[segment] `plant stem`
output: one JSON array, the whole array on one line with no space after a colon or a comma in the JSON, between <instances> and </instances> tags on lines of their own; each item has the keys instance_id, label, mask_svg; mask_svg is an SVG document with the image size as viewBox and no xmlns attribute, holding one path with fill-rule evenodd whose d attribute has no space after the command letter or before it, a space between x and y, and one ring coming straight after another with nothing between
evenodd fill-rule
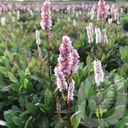
<instances>
[{"instance_id":1,"label":"plant stem","mask_svg":"<svg viewBox=\"0 0 128 128\"><path fill-rule=\"evenodd\" d=\"M51 67L50 54L50 47L49 36L49 32L47 28L46 31L46 36L48 44L48 62L49 72L48 71L49 75L50 89L53 94L53 88L51 80L51 69L50 65Z\"/></svg>"},{"instance_id":2,"label":"plant stem","mask_svg":"<svg viewBox=\"0 0 128 128\"><path fill-rule=\"evenodd\" d=\"M92 57L92 41L90 44L90 54Z\"/></svg>"},{"instance_id":3,"label":"plant stem","mask_svg":"<svg viewBox=\"0 0 128 128\"><path fill-rule=\"evenodd\" d=\"M68 119L69 127L69 128L73 128L70 118L70 100L68 104L66 99L67 112Z\"/></svg>"},{"instance_id":4,"label":"plant stem","mask_svg":"<svg viewBox=\"0 0 128 128\"><path fill-rule=\"evenodd\" d=\"M28 124L32 118L32 116L30 116L26 122L24 128L27 128L28 126Z\"/></svg>"},{"instance_id":5,"label":"plant stem","mask_svg":"<svg viewBox=\"0 0 128 128\"><path fill-rule=\"evenodd\" d=\"M50 68L51 64L50 57L51 56L50 51L51 50L50 47L49 34L49 30L47 29L44 31L46 32L46 36L48 44L48 67L49 71L48 72L49 76L50 88L51 91L56 102L57 103L59 103L59 98L55 97L55 95L53 93L53 87L51 79L51 66ZM57 113L58 117L60 120L61 121L61 115L60 110L57 110ZM62 128L64 128L65 127L63 122L60 123L62 124ZM59 109L58 107L57 109Z\"/></svg>"},{"instance_id":6,"label":"plant stem","mask_svg":"<svg viewBox=\"0 0 128 128\"><path fill-rule=\"evenodd\" d=\"M102 117L100 113L100 105L98 105L98 119L100 127L101 128L102 128Z\"/></svg>"},{"instance_id":7,"label":"plant stem","mask_svg":"<svg viewBox=\"0 0 128 128\"><path fill-rule=\"evenodd\" d=\"M98 119L100 127L101 128L102 128L102 116L100 112L100 106L99 104L97 110L98 108ZM100 86L98 86L98 91L97 96L98 94L98 99L99 101L100 91Z\"/></svg>"},{"instance_id":8,"label":"plant stem","mask_svg":"<svg viewBox=\"0 0 128 128\"><path fill-rule=\"evenodd\" d=\"M60 110L61 112L61 105L59 99L59 97L57 96L55 97L56 101L57 112L58 118L60 121L62 125L62 128L65 128L63 120L62 121Z\"/></svg>"}]
</instances>

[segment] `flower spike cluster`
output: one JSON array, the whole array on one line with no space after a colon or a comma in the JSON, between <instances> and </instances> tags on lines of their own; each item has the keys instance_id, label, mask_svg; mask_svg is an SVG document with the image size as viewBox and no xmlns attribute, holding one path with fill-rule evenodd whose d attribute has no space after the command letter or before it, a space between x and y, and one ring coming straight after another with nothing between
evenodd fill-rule
<instances>
[{"instance_id":1,"label":"flower spike cluster","mask_svg":"<svg viewBox=\"0 0 128 128\"><path fill-rule=\"evenodd\" d=\"M72 74L77 72L78 68L78 64L79 60L78 61L79 56L77 50L74 49L71 42L69 37L67 36L63 36L62 41L62 43L59 49L60 53L58 60L58 64L55 68L54 70L55 74L55 75L57 78L57 86L59 90L59 91L64 92L66 89L67 91L67 103L69 103L69 101L73 100L73 96L75 81L71 78L70 78Z\"/></svg>"},{"instance_id":2,"label":"flower spike cluster","mask_svg":"<svg viewBox=\"0 0 128 128\"><path fill-rule=\"evenodd\" d=\"M56 78L57 76L57 84L59 91L63 91L62 92L66 90L68 86L65 78L64 77L63 73L59 71L59 67L55 67L54 71L55 73Z\"/></svg>"},{"instance_id":3,"label":"flower spike cluster","mask_svg":"<svg viewBox=\"0 0 128 128\"><path fill-rule=\"evenodd\" d=\"M70 82L67 96L67 101L69 104L69 101L73 100L74 92L75 81L72 79L72 81Z\"/></svg>"},{"instance_id":4,"label":"flower spike cluster","mask_svg":"<svg viewBox=\"0 0 128 128\"><path fill-rule=\"evenodd\" d=\"M64 36L62 39L62 43L59 49L60 50L60 54L58 60L60 71L63 72L65 78L68 78L70 74L70 62L69 64L70 59L71 47L71 42L69 37L68 36Z\"/></svg>"},{"instance_id":5,"label":"flower spike cluster","mask_svg":"<svg viewBox=\"0 0 128 128\"><path fill-rule=\"evenodd\" d=\"M94 60L94 67L95 77L95 81L98 87L99 86L101 85L101 84L104 80L104 73L102 68L101 61L99 60Z\"/></svg>"},{"instance_id":6,"label":"flower spike cluster","mask_svg":"<svg viewBox=\"0 0 128 128\"><path fill-rule=\"evenodd\" d=\"M108 12L107 7L105 4L105 1L103 0L99 0L98 5L98 13L104 16L105 19L107 15L107 10Z\"/></svg>"},{"instance_id":7,"label":"flower spike cluster","mask_svg":"<svg viewBox=\"0 0 128 128\"><path fill-rule=\"evenodd\" d=\"M88 41L89 43L93 43L93 25L91 21L89 24L89 26L86 26L87 33Z\"/></svg>"},{"instance_id":8,"label":"flower spike cluster","mask_svg":"<svg viewBox=\"0 0 128 128\"><path fill-rule=\"evenodd\" d=\"M74 73L76 73L79 67L78 68L78 64L79 60L78 61L79 56L77 50L73 49L73 47L72 47L70 55L70 70Z\"/></svg>"},{"instance_id":9,"label":"flower spike cluster","mask_svg":"<svg viewBox=\"0 0 128 128\"><path fill-rule=\"evenodd\" d=\"M96 44L97 44L101 42L101 33L100 28L96 27L95 27L96 39Z\"/></svg>"},{"instance_id":10,"label":"flower spike cluster","mask_svg":"<svg viewBox=\"0 0 128 128\"><path fill-rule=\"evenodd\" d=\"M102 39L104 43L108 43L108 41L106 29L103 29L101 34L101 32L100 27L99 29L96 25L95 29L96 39L96 44L101 43ZM86 25L86 28L88 40L89 43L93 43L93 25L91 21L87 27Z\"/></svg>"},{"instance_id":11,"label":"flower spike cluster","mask_svg":"<svg viewBox=\"0 0 128 128\"><path fill-rule=\"evenodd\" d=\"M50 1L48 0L46 0L43 5L41 10L42 10L41 16L42 18L41 25L42 29L50 29L52 25L51 16L50 5Z\"/></svg>"}]
</instances>

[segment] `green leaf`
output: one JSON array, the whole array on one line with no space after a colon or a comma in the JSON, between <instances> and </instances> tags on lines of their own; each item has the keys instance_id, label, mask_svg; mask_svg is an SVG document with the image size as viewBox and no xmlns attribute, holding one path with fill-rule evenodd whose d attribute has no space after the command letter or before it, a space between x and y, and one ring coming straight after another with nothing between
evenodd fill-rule
<instances>
[{"instance_id":1,"label":"green leaf","mask_svg":"<svg viewBox=\"0 0 128 128\"><path fill-rule=\"evenodd\" d=\"M25 97L21 95L19 98L19 103L21 107L23 107L25 103Z\"/></svg>"},{"instance_id":2,"label":"green leaf","mask_svg":"<svg viewBox=\"0 0 128 128\"><path fill-rule=\"evenodd\" d=\"M38 103L34 104L39 107L40 110L44 113L51 113L52 109L51 106L44 104Z\"/></svg>"},{"instance_id":3,"label":"green leaf","mask_svg":"<svg viewBox=\"0 0 128 128\"><path fill-rule=\"evenodd\" d=\"M82 112L80 111L78 111L71 116L71 120L73 127L74 128L78 128L78 127L80 123L80 121L82 117Z\"/></svg>"},{"instance_id":4,"label":"green leaf","mask_svg":"<svg viewBox=\"0 0 128 128\"><path fill-rule=\"evenodd\" d=\"M14 116L16 117L12 117L12 121L18 126L22 126L24 124L20 123L22 122L22 118L18 117Z\"/></svg>"},{"instance_id":5,"label":"green leaf","mask_svg":"<svg viewBox=\"0 0 128 128\"><path fill-rule=\"evenodd\" d=\"M101 58L101 62L103 62L104 61L106 56L105 55L104 53Z\"/></svg>"},{"instance_id":6,"label":"green leaf","mask_svg":"<svg viewBox=\"0 0 128 128\"><path fill-rule=\"evenodd\" d=\"M78 94L78 104L80 104L86 100L84 92L85 88L84 82L82 82L79 89Z\"/></svg>"},{"instance_id":7,"label":"green leaf","mask_svg":"<svg viewBox=\"0 0 128 128\"><path fill-rule=\"evenodd\" d=\"M13 111L11 110L6 111L4 112L4 116L5 120L12 122L10 121L12 121L12 117L16 116L15 115Z\"/></svg>"},{"instance_id":8,"label":"green leaf","mask_svg":"<svg viewBox=\"0 0 128 128\"><path fill-rule=\"evenodd\" d=\"M25 75L30 74L29 68L26 68L25 73Z\"/></svg>"},{"instance_id":9,"label":"green leaf","mask_svg":"<svg viewBox=\"0 0 128 128\"><path fill-rule=\"evenodd\" d=\"M125 109L125 105L123 105L115 107L112 111L112 112L111 114L109 110L110 117L109 115L106 119L105 119L108 123L113 125L117 123L121 118ZM108 115L108 112L106 112L105 115ZM119 128L120 128L120 127L119 126Z\"/></svg>"},{"instance_id":10,"label":"green leaf","mask_svg":"<svg viewBox=\"0 0 128 128\"><path fill-rule=\"evenodd\" d=\"M128 69L128 64L126 62L121 68L120 70L120 74L121 76L125 75L125 74Z\"/></svg>"},{"instance_id":11,"label":"green leaf","mask_svg":"<svg viewBox=\"0 0 128 128\"><path fill-rule=\"evenodd\" d=\"M28 87L27 86L29 82L28 79L25 78L24 81L24 88L27 89Z\"/></svg>"},{"instance_id":12,"label":"green leaf","mask_svg":"<svg viewBox=\"0 0 128 128\"><path fill-rule=\"evenodd\" d=\"M9 59L12 60L13 60L13 56L11 52L7 49L6 48L4 54L6 57L7 55Z\"/></svg>"},{"instance_id":13,"label":"green leaf","mask_svg":"<svg viewBox=\"0 0 128 128\"><path fill-rule=\"evenodd\" d=\"M88 55L90 56L87 56L86 63L89 64L90 64L93 60L92 56Z\"/></svg>"},{"instance_id":14,"label":"green leaf","mask_svg":"<svg viewBox=\"0 0 128 128\"><path fill-rule=\"evenodd\" d=\"M24 80L26 76L25 75L24 71L20 69L18 69L18 74L20 77L20 84L23 85L24 85Z\"/></svg>"},{"instance_id":15,"label":"green leaf","mask_svg":"<svg viewBox=\"0 0 128 128\"><path fill-rule=\"evenodd\" d=\"M38 113L38 109L36 105L35 107L35 105L31 103L27 103L26 106L27 109L29 113L31 113L35 115Z\"/></svg>"},{"instance_id":16,"label":"green leaf","mask_svg":"<svg viewBox=\"0 0 128 128\"><path fill-rule=\"evenodd\" d=\"M24 116L29 114L31 113L27 110L23 112L19 115L21 116Z\"/></svg>"},{"instance_id":17,"label":"green leaf","mask_svg":"<svg viewBox=\"0 0 128 128\"><path fill-rule=\"evenodd\" d=\"M50 102L52 97L52 94L50 90L48 88L45 92L44 97L44 101L47 106Z\"/></svg>"},{"instance_id":18,"label":"green leaf","mask_svg":"<svg viewBox=\"0 0 128 128\"><path fill-rule=\"evenodd\" d=\"M93 94L93 91L91 83L87 78L84 83L85 83L85 94L88 100Z\"/></svg>"},{"instance_id":19,"label":"green leaf","mask_svg":"<svg viewBox=\"0 0 128 128\"><path fill-rule=\"evenodd\" d=\"M7 71L7 74L10 80L15 83L18 84L19 83L17 79L11 72Z\"/></svg>"},{"instance_id":20,"label":"green leaf","mask_svg":"<svg viewBox=\"0 0 128 128\"><path fill-rule=\"evenodd\" d=\"M0 90L2 92L8 92L10 90L10 86L7 86L2 88Z\"/></svg>"},{"instance_id":21,"label":"green leaf","mask_svg":"<svg viewBox=\"0 0 128 128\"><path fill-rule=\"evenodd\" d=\"M85 116L85 112L86 114L85 109L86 105L86 101L84 101L84 102L79 105L78 104L78 109L82 114L82 118L86 117Z\"/></svg>"},{"instance_id":22,"label":"green leaf","mask_svg":"<svg viewBox=\"0 0 128 128\"><path fill-rule=\"evenodd\" d=\"M128 46L124 46L126 47L120 47L119 52L120 50L121 58L124 62L128 62L128 57L127 53L128 49Z\"/></svg>"},{"instance_id":23,"label":"green leaf","mask_svg":"<svg viewBox=\"0 0 128 128\"><path fill-rule=\"evenodd\" d=\"M40 79L39 77L28 74L27 76L30 78L39 82L42 83L41 77Z\"/></svg>"},{"instance_id":24,"label":"green leaf","mask_svg":"<svg viewBox=\"0 0 128 128\"><path fill-rule=\"evenodd\" d=\"M10 128L16 128L17 126L13 123L12 118L13 116L14 118L15 114L12 110L9 110L4 112L4 117L6 121L7 127Z\"/></svg>"},{"instance_id":25,"label":"green leaf","mask_svg":"<svg viewBox=\"0 0 128 128\"><path fill-rule=\"evenodd\" d=\"M96 112L96 106L97 108L95 100L91 99L93 100L89 101L89 107L92 112L95 110Z\"/></svg>"},{"instance_id":26,"label":"green leaf","mask_svg":"<svg viewBox=\"0 0 128 128\"><path fill-rule=\"evenodd\" d=\"M20 86L13 84L10 85L10 86L13 90L18 92L19 90L19 88Z\"/></svg>"},{"instance_id":27,"label":"green leaf","mask_svg":"<svg viewBox=\"0 0 128 128\"><path fill-rule=\"evenodd\" d=\"M2 74L6 75L6 71L7 71L6 67L0 66L0 70Z\"/></svg>"},{"instance_id":28,"label":"green leaf","mask_svg":"<svg viewBox=\"0 0 128 128\"><path fill-rule=\"evenodd\" d=\"M117 122L115 128L124 128L125 124L128 123L128 116L124 118Z\"/></svg>"}]
</instances>

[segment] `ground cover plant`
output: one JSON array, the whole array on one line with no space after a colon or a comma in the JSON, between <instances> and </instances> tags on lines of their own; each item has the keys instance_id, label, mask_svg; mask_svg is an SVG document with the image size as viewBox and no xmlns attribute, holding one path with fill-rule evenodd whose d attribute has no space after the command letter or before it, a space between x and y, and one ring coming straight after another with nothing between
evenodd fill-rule
<instances>
[{"instance_id":1,"label":"ground cover plant","mask_svg":"<svg viewBox=\"0 0 128 128\"><path fill-rule=\"evenodd\" d=\"M108 4L103 0L99 0L99 3L89 4L84 3L60 4L50 3L50 1L46 0L42 5L38 3L31 5L4 4L0 3L0 16L1 20L0 29L0 127L7 128L96 128L123 128L128 127L128 101L127 97L128 83L128 38L127 15L128 5L126 4Z\"/></svg>"}]
</instances>

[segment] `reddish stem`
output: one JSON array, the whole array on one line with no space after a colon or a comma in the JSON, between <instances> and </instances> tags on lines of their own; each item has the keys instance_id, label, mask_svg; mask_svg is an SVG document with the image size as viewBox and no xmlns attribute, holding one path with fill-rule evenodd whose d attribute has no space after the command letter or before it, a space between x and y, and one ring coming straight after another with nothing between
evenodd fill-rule
<instances>
[{"instance_id":1,"label":"reddish stem","mask_svg":"<svg viewBox=\"0 0 128 128\"><path fill-rule=\"evenodd\" d=\"M64 102L66 102L67 110L67 114L68 118L69 128L73 128L70 118L70 100L67 104L67 100Z\"/></svg>"}]
</instances>

